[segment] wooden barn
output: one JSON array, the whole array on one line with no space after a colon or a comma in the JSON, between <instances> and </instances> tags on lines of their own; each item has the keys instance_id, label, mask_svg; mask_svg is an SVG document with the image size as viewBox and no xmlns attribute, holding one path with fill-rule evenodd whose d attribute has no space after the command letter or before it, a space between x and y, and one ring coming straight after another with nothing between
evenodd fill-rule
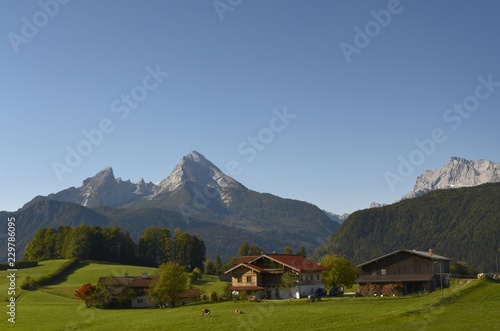
<instances>
[{"instance_id":1,"label":"wooden barn","mask_svg":"<svg viewBox=\"0 0 500 331\"><path fill-rule=\"evenodd\" d=\"M446 257L433 254L432 249L427 252L423 251L409 250L399 250L358 265L361 274L357 280L360 286L359 291L361 295L366 296L382 295L387 296L397 296L409 294L424 293L431 292L442 286L446 287L448 284L447 276L450 271L450 259Z\"/></svg>"}]
</instances>

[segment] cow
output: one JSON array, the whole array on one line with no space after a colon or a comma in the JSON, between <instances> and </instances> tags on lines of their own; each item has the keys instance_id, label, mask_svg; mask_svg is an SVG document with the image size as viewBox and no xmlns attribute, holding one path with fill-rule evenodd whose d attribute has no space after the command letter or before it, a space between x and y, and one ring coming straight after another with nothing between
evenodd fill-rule
<instances>
[{"instance_id":1,"label":"cow","mask_svg":"<svg viewBox=\"0 0 500 331\"><path fill-rule=\"evenodd\" d=\"M202 315L200 316L204 317L202 316L207 316L207 318L210 314L210 310L208 309L202 309Z\"/></svg>"},{"instance_id":2,"label":"cow","mask_svg":"<svg viewBox=\"0 0 500 331\"><path fill-rule=\"evenodd\" d=\"M242 314L243 312L241 310L237 309L235 310L235 314Z\"/></svg>"}]
</instances>

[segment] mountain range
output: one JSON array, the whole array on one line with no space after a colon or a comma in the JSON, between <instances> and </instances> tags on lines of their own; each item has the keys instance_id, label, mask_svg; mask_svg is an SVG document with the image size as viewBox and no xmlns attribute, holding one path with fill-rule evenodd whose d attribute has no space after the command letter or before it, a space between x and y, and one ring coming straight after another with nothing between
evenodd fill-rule
<instances>
[{"instance_id":1,"label":"mountain range","mask_svg":"<svg viewBox=\"0 0 500 331\"><path fill-rule=\"evenodd\" d=\"M226 259L237 254L239 245L244 241L254 243L267 252L280 251L287 245L297 252L303 245L309 252L340 227L339 223L331 219L316 206L306 202L283 198L270 194L252 191L234 179L226 175L217 167L198 152L192 151L183 157L168 176L157 184L141 180L137 183L115 178L112 167L107 167L92 177L85 179L80 187L73 187L45 196L37 196L15 213L0 212L6 215L15 215L18 219L18 254L22 253L23 248L39 228L81 224L94 225L102 227L116 225L130 232L133 239L137 240L146 227L153 226L178 227L185 231L199 234L205 241L207 248L207 256L214 258L218 255Z\"/></svg>"},{"instance_id":2,"label":"mountain range","mask_svg":"<svg viewBox=\"0 0 500 331\"><path fill-rule=\"evenodd\" d=\"M453 252L462 251L448 242L445 236L434 241L416 240L408 229L422 228L417 238L435 237L435 222L447 222L442 220L448 208L460 211L448 216L460 222L471 223L480 231L486 226L494 227L496 223L491 220L490 210L495 210L492 199L486 199L482 193L480 202L475 201L474 194L467 195L469 200L458 205L439 203L435 200L449 201L456 190L448 189L475 186L485 183L500 182L500 164L485 160L471 161L453 156L446 165L439 169L426 171L418 177L413 191L403 197L401 201L389 205L373 204L371 209L357 211L350 215L339 215L322 210L307 202L282 198L268 193L260 193L249 189L234 179L224 174L220 169L198 152L192 151L183 157L168 176L157 184L142 179L137 183L115 177L111 167L105 168L94 176L85 179L80 187L71 187L56 193L35 197L16 212L0 212L0 217L16 216L17 220L17 258L37 230L42 227L75 226L83 224L107 227L116 225L130 233L133 239L137 241L145 228L152 226L175 228L201 235L207 245L207 257L227 259L237 254L239 245L244 241L256 244L266 252L281 251L287 245L297 252L303 245L309 253L325 242L316 253L316 257L334 247L341 246L340 252L358 261L395 249L406 248L410 245L425 250L422 246L455 247L441 253L456 257ZM391 227L380 232L377 223L397 219L399 232L393 232ZM434 206L432 212L424 212L426 222L422 220L419 213L425 210L424 205ZM484 245L478 237L467 243L479 247ZM0 260L5 260L7 254L0 253ZM457 231L461 228L454 225L450 232ZM0 236L0 246L6 238ZM476 254L473 261L480 263ZM463 238L458 234L454 234L454 238ZM498 194L494 188L491 194Z\"/></svg>"},{"instance_id":3,"label":"mountain range","mask_svg":"<svg viewBox=\"0 0 500 331\"><path fill-rule=\"evenodd\" d=\"M447 189L476 186L487 183L500 182L500 163L496 163L488 160L469 160L459 157L451 157L448 163L439 169L427 170L421 175L417 177L414 189L403 197L403 199L418 197L423 195L431 191L439 189Z\"/></svg>"}]
</instances>

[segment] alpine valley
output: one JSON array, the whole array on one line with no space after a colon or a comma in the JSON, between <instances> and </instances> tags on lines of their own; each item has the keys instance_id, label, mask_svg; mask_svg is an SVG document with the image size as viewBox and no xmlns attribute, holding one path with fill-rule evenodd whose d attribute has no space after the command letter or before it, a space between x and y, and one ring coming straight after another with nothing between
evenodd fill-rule
<instances>
[{"instance_id":1,"label":"alpine valley","mask_svg":"<svg viewBox=\"0 0 500 331\"><path fill-rule=\"evenodd\" d=\"M217 167L198 152L192 151L183 157L167 178L156 184L142 180L136 183L115 178L111 167L107 167L92 177L85 179L79 188L72 187L47 196L37 196L16 212L0 212L1 217L16 216L17 252L19 261L24 248L38 229L50 227L55 228L65 225L72 226L83 224L104 227L118 226L129 232L136 243L146 227L157 226L178 229L199 235L204 239L207 249L207 257L228 259L236 254L242 242L247 241L256 245L267 252L280 251L287 245L297 252L303 245L309 253L340 227L339 223L331 219L315 205L306 202L281 198L271 194L254 192L225 174Z\"/></svg>"},{"instance_id":2,"label":"alpine valley","mask_svg":"<svg viewBox=\"0 0 500 331\"><path fill-rule=\"evenodd\" d=\"M456 261L465 261L480 271L494 271L500 250L500 164L485 160L471 161L454 156L441 169L427 170L417 178L414 190L397 202L388 205L374 204L369 208L341 216L321 210L316 206L306 202L282 198L271 194L252 191L223 172L198 152L192 151L182 158L167 178L156 184L142 180L136 183L115 178L112 168L108 167L84 181L79 188L72 187L47 196L37 196L15 212L0 212L1 218L16 216L16 251L19 261L26 246L39 228L56 228L64 225L73 227L82 224L104 227L117 226L130 233L136 243L146 228L156 226L182 230L202 237L206 245L208 258L219 256L225 260L237 254L239 246L245 241L256 245L266 252L282 252L287 245L295 252L304 247L314 261L329 253L342 254L357 264L400 249L433 250ZM3 250L1 260L7 260ZM0 237L0 245L6 240Z\"/></svg>"},{"instance_id":3,"label":"alpine valley","mask_svg":"<svg viewBox=\"0 0 500 331\"><path fill-rule=\"evenodd\" d=\"M388 205L374 205L370 208L352 213L337 232L330 236L312 255L317 259L328 253L343 254L357 264L400 249L427 250L431 248L456 262L461 261L475 268L480 272L493 272L498 270L498 260L500 253L500 163L484 160L473 161L453 156L441 169L428 170L418 177L413 191L403 197L401 201Z\"/></svg>"}]
</instances>

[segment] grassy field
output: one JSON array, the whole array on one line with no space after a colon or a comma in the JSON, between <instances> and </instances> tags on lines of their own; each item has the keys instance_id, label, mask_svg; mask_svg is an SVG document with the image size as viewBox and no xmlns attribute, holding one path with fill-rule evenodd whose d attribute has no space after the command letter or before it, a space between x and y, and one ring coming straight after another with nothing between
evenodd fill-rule
<instances>
[{"instance_id":1,"label":"grassy field","mask_svg":"<svg viewBox=\"0 0 500 331\"><path fill-rule=\"evenodd\" d=\"M3 312L4 318L0 323L1 330L28 330L33 328L43 330L251 330L330 330L334 329L357 330L500 330L500 284L487 281L460 281L444 291L445 299L441 300L440 290L424 296L397 298L332 298L309 304L303 299L298 300L266 301L258 303L244 302L229 302L214 304L193 305L172 309L149 309L105 310L93 308L88 309L80 302L72 298L73 289L86 282L96 283L98 276L128 273L133 276L143 271L153 272L154 269L97 263L88 263L77 270L59 285L50 286L24 295L16 304L16 325L7 322L8 315ZM224 284L219 282L217 278L205 276L198 285L206 294L215 289L219 294ZM32 269L30 274L39 273L44 268L48 271L52 268L57 268L57 263L49 261L45 264ZM200 309L205 307L213 311L209 318L201 318ZM233 314L235 309L241 309L244 313L240 315ZM5 278L5 272L1 272L0 277Z\"/></svg>"}]
</instances>

